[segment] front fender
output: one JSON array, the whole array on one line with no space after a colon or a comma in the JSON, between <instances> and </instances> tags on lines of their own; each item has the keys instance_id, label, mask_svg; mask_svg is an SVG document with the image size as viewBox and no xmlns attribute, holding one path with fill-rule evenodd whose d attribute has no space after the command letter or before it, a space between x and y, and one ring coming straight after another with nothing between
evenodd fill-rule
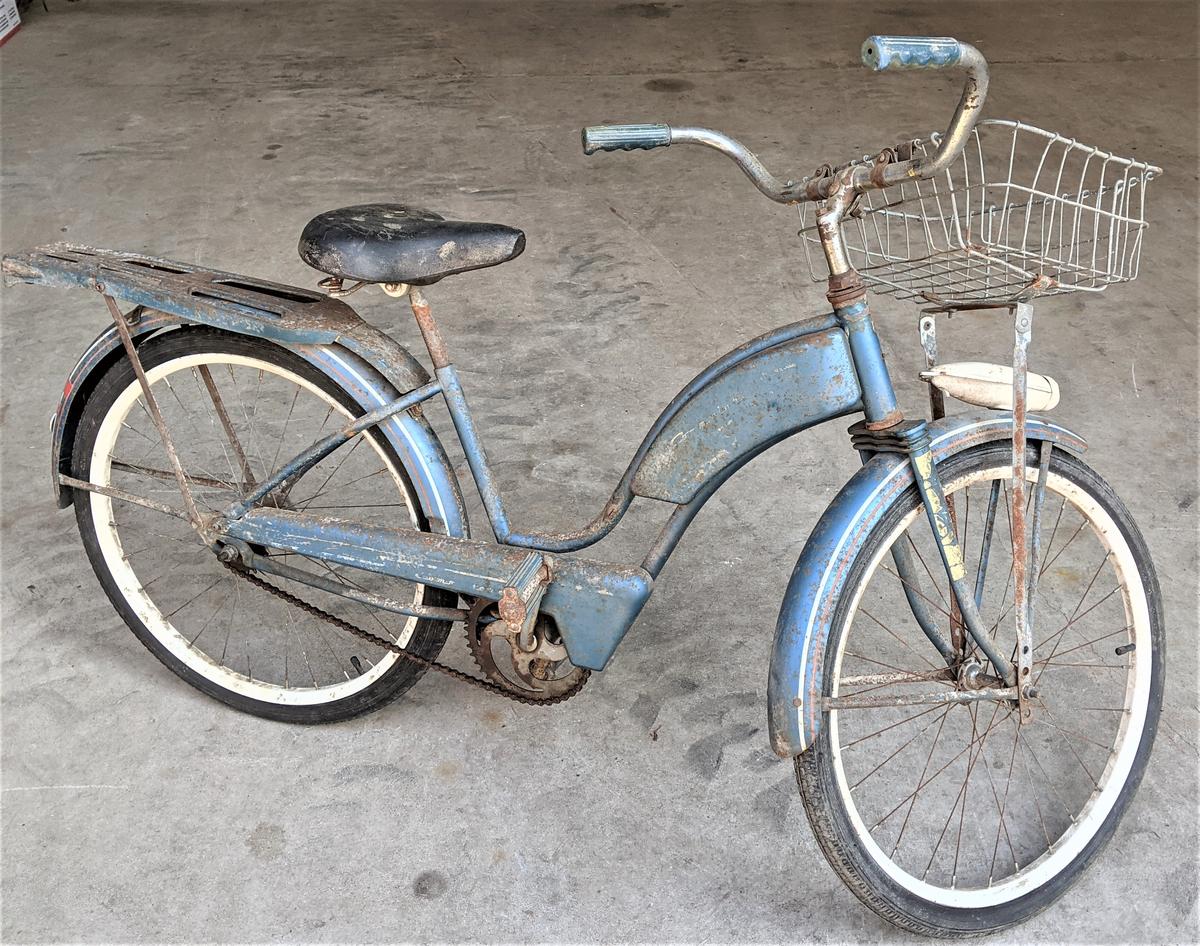
<instances>
[{"instance_id":1,"label":"front fender","mask_svg":"<svg viewBox=\"0 0 1200 946\"><path fill-rule=\"evenodd\" d=\"M820 732L822 715L819 709L823 682L824 657L835 611L851 566L871 532L893 502L915 481L906 456L895 454L877 454L845 485L824 513L809 538L790 579L778 620L769 671L768 696L769 729L772 749L783 758L798 755L813 744ZM1012 437L1012 414L1007 412L979 411L945 418L928 426L936 463L978 444ZM1049 442L1072 453L1083 453L1087 443L1076 434L1044 418L1027 417L1028 439Z\"/></svg>"},{"instance_id":2,"label":"front fender","mask_svg":"<svg viewBox=\"0 0 1200 946\"><path fill-rule=\"evenodd\" d=\"M410 353L389 337L362 322L355 330L328 344L302 344L278 338L269 340L299 355L343 387L367 410L380 406L429 381L429 375ZM405 412L378 425L409 471L433 531L455 536L470 535L466 508L456 476L434 431L420 413ZM88 394L111 364L124 354L115 326L110 326L92 342L69 375L51 425L52 481L59 508L71 506L74 491L59 484L59 474L71 472L71 451L77 426ZM186 320L171 314L148 310L130 328L136 345L155 334L186 324Z\"/></svg>"}]
</instances>

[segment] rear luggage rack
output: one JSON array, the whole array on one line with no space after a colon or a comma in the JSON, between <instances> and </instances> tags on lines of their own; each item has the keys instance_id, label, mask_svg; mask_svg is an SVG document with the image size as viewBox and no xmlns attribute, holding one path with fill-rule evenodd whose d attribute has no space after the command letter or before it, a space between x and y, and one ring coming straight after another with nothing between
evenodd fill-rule
<instances>
[{"instance_id":1,"label":"rear luggage rack","mask_svg":"<svg viewBox=\"0 0 1200 946\"><path fill-rule=\"evenodd\" d=\"M3 270L7 283L21 282L48 286L89 288L131 304L175 315L185 320L235 329L239 324L250 333L307 344L326 344L355 331L363 322L347 304L314 291L165 259L65 243L55 243L3 258Z\"/></svg>"}]
</instances>

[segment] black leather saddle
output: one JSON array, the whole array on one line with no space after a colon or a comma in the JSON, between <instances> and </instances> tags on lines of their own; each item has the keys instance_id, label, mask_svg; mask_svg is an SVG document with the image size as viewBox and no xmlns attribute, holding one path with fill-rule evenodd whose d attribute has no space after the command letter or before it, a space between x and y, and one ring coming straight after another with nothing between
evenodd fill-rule
<instances>
[{"instance_id":1,"label":"black leather saddle","mask_svg":"<svg viewBox=\"0 0 1200 946\"><path fill-rule=\"evenodd\" d=\"M399 204L364 204L323 213L312 219L302 231L298 253L309 266L334 276L372 283L402 283L426 286L450 275L500 264L520 255L525 246L524 232L504 225L447 220L437 213Z\"/></svg>"}]
</instances>

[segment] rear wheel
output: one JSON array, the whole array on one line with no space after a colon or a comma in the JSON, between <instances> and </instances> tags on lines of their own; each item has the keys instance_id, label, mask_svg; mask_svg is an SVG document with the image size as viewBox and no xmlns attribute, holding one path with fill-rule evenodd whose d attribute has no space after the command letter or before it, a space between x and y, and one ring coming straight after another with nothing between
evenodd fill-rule
<instances>
[{"instance_id":1,"label":"rear wheel","mask_svg":"<svg viewBox=\"0 0 1200 946\"><path fill-rule=\"evenodd\" d=\"M335 721L375 709L400 695L422 675L423 668L386 649L358 640L252 585L225 568L185 520L90 492L76 491L75 508L84 546L105 592L133 632L158 659L194 687L238 709L269 718L304 723ZM216 513L309 444L366 410L324 374L288 351L259 339L188 327L154 337L140 346L140 356L201 513ZM84 407L73 450L75 476L168 504L183 512L183 501L129 361L121 358L99 381ZM383 437L367 432L267 498L272 505L376 524L428 530L428 521L400 459ZM447 636L450 624L380 611L298 583L272 579L275 584L424 658L435 659ZM400 580L343 568L278 549L255 550L347 586L425 605L454 605L454 595Z\"/></svg>"},{"instance_id":2,"label":"rear wheel","mask_svg":"<svg viewBox=\"0 0 1200 946\"><path fill-rule=\"evenodd\" d=\"M1130 802L1151 751L1162 695L1164 646L1160 595L1147 549L1126 508L1097 474L1072 455L1053 452L1042 515L1040 570L1035 603L1032 718L1024 723L1008 700L830 709L815 745L794 761L809 820L830 863L860 899L891 922L922 935L965 936L1000 930L1028 918L1062 895L1103 848ZM838 605L824 665L825 696L902 696L966 689L969 683L936 678L947 666L917 625L890 553L899 542L908 550L921 580L914 590L937 616L948 639L952 617L949 588L920 499L913 487L893 504L851 565L849 582ZM938 466L954 509L970 587L983 569L981 616L1002 654L1015 656L1010 498L1011 443L974 447ZM994 494L996 514L989 544L986 513ZM995 673L969 642L965 657L980 660L986 673ZM1026 472L1031 485L1039 473L1035 463Z\"/></svg>"}]
</instances>

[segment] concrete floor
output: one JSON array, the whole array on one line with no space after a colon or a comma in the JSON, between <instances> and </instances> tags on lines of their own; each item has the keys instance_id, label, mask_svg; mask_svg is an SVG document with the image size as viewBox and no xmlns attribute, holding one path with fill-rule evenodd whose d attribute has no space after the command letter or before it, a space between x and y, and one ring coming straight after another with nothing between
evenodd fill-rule
<instances>
[{"instance_id":1,"label":"concrete floor","mask_svg":"<svg viewBox=\"0 0 1200 946\"><path fill-rule=\"evenodd\" d=\"M315 281L293 250L302 225L313 212L364 200L399 199L526 228L530 248L516 263L449 281L432 291L519 523L572 528L598 507L657 411L696 370L737 342L824 305L803 271L792 213L760 199L728 162L692 150L584 159L576 132L582 123L642 119L713 125L745 139L774 167L810 168L943 124L956 96L951 77L874 78L854 63L868 32L952 34L976 43L995 62L989 115L1022 118L1161 163L1141 281L1100 297L1047 304L1037 330L1037 366L1066 382L1060 420L1090 436L1092 462L1126 498L1154 550L1169 614L1169 681L1157 750L1138 798L1107 853L1069 896L1007 941L1196 942L1197 936L1196 500L1197 234L1196 8L1190 3L763 3L207 2L89 1L32 9L25 28L3 51L3 251L63 238L160 254L307 285ZM699 518L613 665L570 704L547 712L514 707L436 678L380 714L329 729L290 728L234 713L180 683L145 652L101 597L67 514L49 501L46 424L66 373L107 316L84 295L18 288L3 294L3 939L7 941L893 941L904 938L858 904L822 860L800 807L790 766L775 760L765 743L765 675L774 620L791 566L820 510L855 466L839 423L797 439L737 475ZM921 408L914 309L885 299L876 308L906 405ZM608 558L635 560L661 517L653 512L600 547ZM357 295L360 311L412 345L415 331L377 294Z\"/></svg>"}]
</instances>

